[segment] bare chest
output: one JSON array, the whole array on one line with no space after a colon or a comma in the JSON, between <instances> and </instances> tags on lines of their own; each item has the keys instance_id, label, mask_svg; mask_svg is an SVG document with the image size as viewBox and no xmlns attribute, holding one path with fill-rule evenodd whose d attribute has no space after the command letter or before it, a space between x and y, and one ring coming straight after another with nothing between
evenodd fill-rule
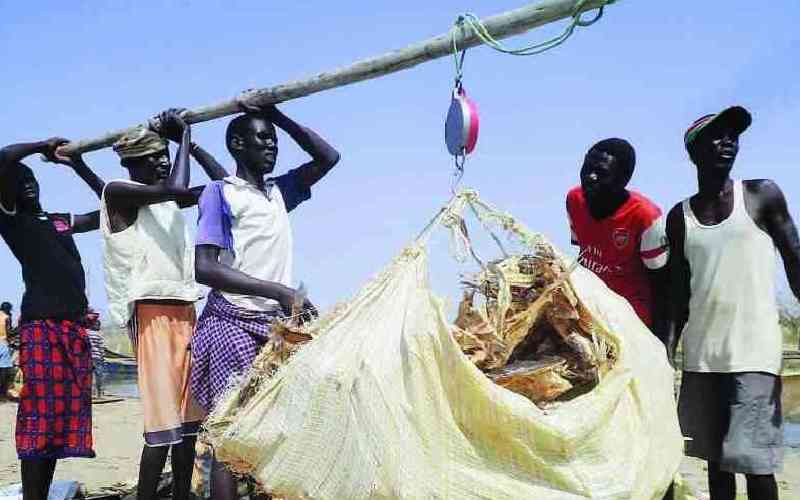
<instances>
[{"instance_id":1,"label":"bare chest","mask_svg":"<svg viewBox=\"0 0 800 500\"><path fill-rule=\"evenodd\" d=\"M732 192L728 192L717 198L710 199L694 197L690 200L692 211L700 223L704 225L715 225L724 221L730 217L734 208L734 197Z\"/></svg>"}]
</instances>

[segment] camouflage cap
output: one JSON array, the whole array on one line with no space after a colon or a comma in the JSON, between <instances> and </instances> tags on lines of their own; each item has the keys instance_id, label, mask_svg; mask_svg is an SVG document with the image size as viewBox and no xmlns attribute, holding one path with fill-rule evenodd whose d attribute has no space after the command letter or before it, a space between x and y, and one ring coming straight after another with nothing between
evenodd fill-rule
<instances>
[{"instance_id":1,"label":"camouflage cap","mask_svg":"<svg viewBox=\"0 0 800 500\"><path fill-rule=\"evenodd\" d=\"M167 149L167 141L156 133L144 126L138 126L133 130L125 134L112 145L113 150L119 155L121 159L147 156L153 154L159 153Z\"/></svg>"}]
</instances>

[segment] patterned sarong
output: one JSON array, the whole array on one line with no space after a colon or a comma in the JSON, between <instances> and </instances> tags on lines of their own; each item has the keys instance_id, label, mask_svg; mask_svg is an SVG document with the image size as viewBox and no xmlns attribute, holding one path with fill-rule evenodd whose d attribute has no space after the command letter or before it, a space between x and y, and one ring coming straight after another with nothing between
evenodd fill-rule
<instances>
[{"instance_id":1,"label":"patterned sarong","mask_svg":"<svg viewBox=\"0 0 800 500\"><path fill-rule=\"evenodd\" d=\"M206 411L210 411L218 399L228 387L231 377L242 375L249 369L261 347L267 342L271 329L271 322L282 314L279 309L268 311L258 311L241 308L229 302L217 291L212 291L208 297L207 303L198 321L196 330L191 344L193 361L191 377L191 390L196 400Z\"/></svg>"},{"instance_id":2,"label":"patterned sarong","mask_svg":"<svg viewBox=\"0 0 800 500\"><path fill-rule=\"evenodd\" d=\"M16 431L16 446L19 459L57 459L69 457L94 457L91 414L91 391L92 373L91 350L86 332L78 323L66 320L36 320L23 323L20 327L20 364L24 379L19 401Z\"/></svg>"}]
</instances>

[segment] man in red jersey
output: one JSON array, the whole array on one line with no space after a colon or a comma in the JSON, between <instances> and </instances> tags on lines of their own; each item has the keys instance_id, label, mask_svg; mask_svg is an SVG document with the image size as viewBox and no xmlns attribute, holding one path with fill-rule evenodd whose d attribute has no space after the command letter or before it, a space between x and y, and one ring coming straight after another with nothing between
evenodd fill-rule
<instances>
[{"instance_id":1,"label":"man in red jersey","mask_svg":"<svg viewBox=\"0 0 800 500\"><path fill-rule=\"evenodd\" d=\"M668 247L662 213L659 207L640 193L626 189L635 168L635 150L626 140L611 137L592 146L586 154L580 173L581 185L570 190L567 196L567 209L571 230L572 244L579 246L581 264L599 276L610 289L627 300L640 318L666 345L668 328L666 304L654 291L665 282ZM662 499L670 500L674 498L674 485L670 485Z\"/></svg>"},{"instance_id":2,"label":"man in red jersey","mask_svg":"<svg viewBox=\"0 0 800 500\"><path fill-rule=\"evenodd\" d=\"M660 332L659 323L663 306L655 303L654 280L660 279L661 273L656 272L666 264L668 253L661 209L642 194L625 189L634 171L635 151L629 143L623 139L611 138L600 141L591 147L585 156L580 175L581 185L570 190L567 196L567 210L572 233L572 243L580 247L580 260L582 265L597 274L611 290L628 300L640 319L655 332Z\"/></svg>"}]
</instances>

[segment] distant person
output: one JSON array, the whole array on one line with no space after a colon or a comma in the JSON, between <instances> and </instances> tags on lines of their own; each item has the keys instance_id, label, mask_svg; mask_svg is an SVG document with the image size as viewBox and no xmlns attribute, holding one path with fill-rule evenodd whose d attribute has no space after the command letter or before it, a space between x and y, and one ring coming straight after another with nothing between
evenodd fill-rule
<instances>
[{"instance_id":1,"label":"distant person","mask_svg":"<svg viewBox=\"0 0 800 500\"><path fill-rule=\"evenodd\" d=\"M636 157L634 148L624 139L610 138L594 144L586 153L580 172L580 186L571 189L567 196L566 205L571 231L572 243L580 248L580 261L583 266L592 271L612 290L627 300L644 324L656 332L655 323L665 305L658 301L654 291L655 282L664 273L659 271L666 263L668 254L660 208L642 194L626 188L634 172Z\"/></svg>"},{"instance_id":2,"label":"distant person","mask_svg":"<svg viewBox=\"0 0 800 500\"><path fill-rule=\"evenodd\" d=\"M666 230L670 246L671 289L661 292L672 294L674 327L669 344L673 352L678 339L682 338L683 372L679 402L680 423L684 435L690 437L687 454L708 461L708 480L712 500L732 499L736 497L735 473L745 474L749 499L770 500L779 498L774 474L782 469L783 453L781 395L782 337L775 294L776 250L780 253L793 294L800 298L800 240L781 189L771 180L733 180L730 175L739 150L740 135L751 125L751 114L743 108L737 106L697 119L684 134L685 147L696 168L698 192L674 206L667 216Z\"/></svg>"},{"instance_id":3,"label":"distant person","mask_svg":"<svg viewBox=\"0 0 800 500\"><path fill-rule=\"evenodd\" d=\"M85 277L81 259L72 235L97 229L99 218L97 211L86 214L53 213L45 211L40 203L39 186L32 170L20 161L24 158L40 152L53 161L69 165L99 197L104 184L85 164L79 156L67 158L58 155L55 150L66 141L60 138L52 138L41 142L14 144L0 149L0 234L20 264L25 287L18 326L20 341L20 365L24 378L19 400L15 441L20 462L24 500L43 500L47 498L57 460L70 457L94 457L91 414L91 357L88 336L80 321L86 312Z\"/></svg>"},{"instance_id":4,"label":"distant person","mask_svg":"<svg viewBox=\"0 0 800 500\"><path fill-rule=\"evenodd\" d=\"M194 279L194 246L180 208L195 205L202 187L189 189L190 168L191 130L176 108L160 113L155 129L140 127L124 135L113 146L130 178L110 181L104 190L101 205L101 230L104 241L103 253L106 289L109 303L109 322L114 326L128 329L137 361L139 393L144 415L144 441L139 470L137 496L139 500L155 499L158 485L169 453L173 477L172 499L189 500L196 436L204 414L191 397L189 386L191 359L189 348L195 324L195 302L202 298L203 292ZM174 165L170 161L168 139L178 144ZM209 173L213 179L225 176L224 169L221 174Z\"/></svg>"},{"instance_id":5,"label":"distant person","mask_svg":"<svg viewBox=\"0 0 800 500\"><path fill-rule=\"evenodd\" d=\"M209 412L219 400L233 377L242 375L251 365L259 349L268 339L273 321L282 315L291 314L297 292L292 287L292 235L288 213L311 196L311 188L338 163L339 153L311 129L298 124L273 106L258 108L240 102L248 114L234 118L227 127L226 144L236 163L236 175L208 184L200 200L195 264L197 280L213 288L198 322L192 348L195 363L192 371L191 386L196 399ZM278 146L275 126L281 128L311 157L310 161L277 177L271 177L277 160ZM226 467L215 459L212 463L211 497L216 500L235 500L236 482ZM315 312L310 302L300 303L306 311Z\"/></svg>"},{"instance_id":6,"label":"distant person","mask_svg":"<svg viewBox=\"0 0 800 500\"><path fill-rule=\"evenodd\" d=\"M96 397L104 397L105 359L104 355L105 343L101 330L101 323L99 319L99 313L90 307L87 312L85 319L85 324L87 332L91 345L91 353L93 368L93 377Z\"/></svg>"},{"instance_id":7,"label":"distant person","mask_svg":"<svg viewBox=\"0 0 800 500\"><path fill-rule=\"evenodd\" d=\"M8 337L10 336L12 329L12 305L8 302L3 302L0 306L0 401L7 399L9 390L13 381L14 373L14 368L11 348Z\"/></svg>"}]
</instances>

